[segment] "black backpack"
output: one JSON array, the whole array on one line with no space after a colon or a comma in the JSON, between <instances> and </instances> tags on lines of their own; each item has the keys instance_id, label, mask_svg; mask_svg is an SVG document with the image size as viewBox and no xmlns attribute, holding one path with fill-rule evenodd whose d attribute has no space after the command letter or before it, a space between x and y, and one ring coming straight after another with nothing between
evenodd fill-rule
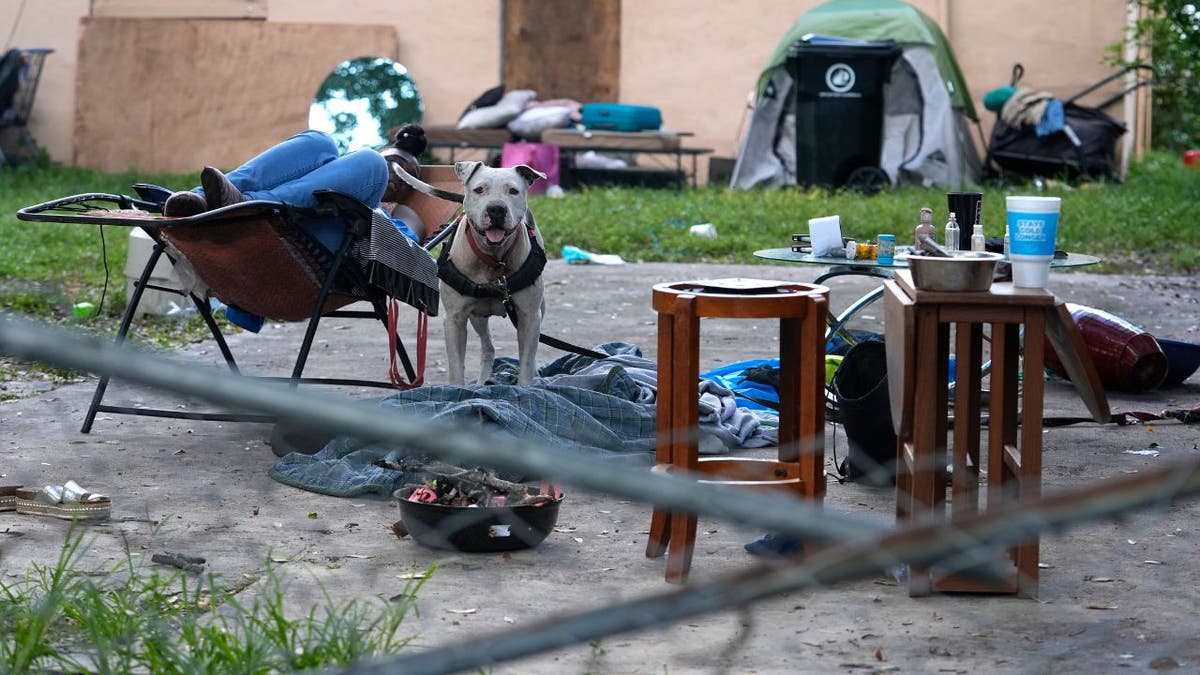
<instances>
[{"instance_id":1,"label":"black backpack","mask_svg":"<svg viewBox=\"0 0 1200 675\"><path fill-rule=\"evenodd\" d=\"M853 345L846 353L833 378L832 384L839 418L843 425L849 444L848 456L836 470L849 480L875 486L889 486L894 484L897 452L897 437L893 427L887 380L886 348L881 340L865 340Z\"/></svg>"}]
</instances>

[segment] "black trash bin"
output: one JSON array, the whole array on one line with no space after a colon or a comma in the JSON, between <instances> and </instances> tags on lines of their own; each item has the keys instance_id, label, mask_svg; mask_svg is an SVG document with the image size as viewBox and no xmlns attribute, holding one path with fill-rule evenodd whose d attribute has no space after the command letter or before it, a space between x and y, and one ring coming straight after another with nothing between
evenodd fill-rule
<instances>
[{"instance_id":1,"label":"black trash bin","mask_svg":"<svg viewBox=\"0 0 1200 675\"><path fill-rule=\"evenodd\" d=\"M850 186L872 192L891 184L890 180L880 167L883 123L883 87L890 79L892 68L903 49L893 40L867 41L807 35L790 47L786 66L795 83L796 139L796 179L799 184L832 187Z\"/></svg>"}]
</instances>

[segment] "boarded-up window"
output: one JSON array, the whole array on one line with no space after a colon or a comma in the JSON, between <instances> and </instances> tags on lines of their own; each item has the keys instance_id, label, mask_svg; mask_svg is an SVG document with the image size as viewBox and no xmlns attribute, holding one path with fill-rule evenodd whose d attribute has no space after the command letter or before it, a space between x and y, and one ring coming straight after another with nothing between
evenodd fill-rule
<instances>
[{"instance_id":1,"label":"boarded-up window","mask_svg":"<svg viewBox=\"0 0 1200 675\"><path fill-rule=\"evenodd\" d=\"M196 171L207 165L229 169L292 134L307 128L311 103L322 82L341 61L362 56L394 57L398 51L395 27L386 25L322 24L265 21L179 20L92 17L84 22L79 44L76 86L75 164L107 171ZM133 86L117 86L113 83L137 83Z\"/></svg>"},{"instance_id":2,"label":"boarded-up window","mask_svg":"<svg viewBox=\"0 0 1200 675\"><path fill-rule=\"evenodd\" d=\"M506 89L534 89L540 99L569 98L583 102L619 100L620 63L620 0L505 0L503 16L503 76Z\"/></svg>"}]
</instances>

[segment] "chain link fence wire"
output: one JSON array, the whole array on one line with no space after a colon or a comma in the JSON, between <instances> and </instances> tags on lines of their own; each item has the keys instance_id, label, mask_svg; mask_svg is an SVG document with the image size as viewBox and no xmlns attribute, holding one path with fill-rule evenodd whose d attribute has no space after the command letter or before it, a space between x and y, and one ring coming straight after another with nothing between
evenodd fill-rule
<instances>
[{"instance_id":1,"label":"chain link fence wire","mask_svg":"<svg viewBox=\"0 0 1200 675\"><path fill-rule=\"evenodd\" d=\"M245 410L259 411L329 432L413 447L444 460L548 477L563 484L802 538L816 546L798 562L764 563L742 572L565 616L560 616L442 648L352 664L341 673L445 673L484 668L517 659L620 634L658 628L705 614L753 606L755 602L893 571L905 565L930 566L985 578L1001 576L997 561L1006 547L1043 533L1060 532L1089 521L1123 517L1141 508L1163 509L1200 491L1200 460L1191 460L1100 482L1022 505L1009 505L947 521L918 521L897 530L855 515L821 508L783 495L756 494L722 486L699 485L685 477L639 471L551 448L414 419L380 415L375 407L205 368L98 339L53 330L12 315L0 317L0 354L84 370Z\"/></svg>"}]
</instances>

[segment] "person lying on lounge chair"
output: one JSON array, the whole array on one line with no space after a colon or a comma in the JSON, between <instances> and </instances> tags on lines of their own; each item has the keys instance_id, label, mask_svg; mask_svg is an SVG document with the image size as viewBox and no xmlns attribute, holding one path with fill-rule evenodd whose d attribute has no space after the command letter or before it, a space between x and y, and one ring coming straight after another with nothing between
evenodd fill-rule
<instances>
[{"instance_id":1,"label":"person lying on lounge chair","mask_svg":"<svg viewBox=\"0 0 1200 675\"><path fill-rule=\"evenodd\" d=\"M200 175L201 186L192 190L172 193L164 204L163 215L170 217L186 217L249 200L278 201L301 207L315 207L314 190L330 189L347 194L372 208L380 208L406 236L418 242L426 238L425 226L415 212L402 203L411 189L392 169L393 162L415 176L419 175L418 158L426 149L424 130L418 125L406 124L398 131L394 144L380 151L365 149L339 156L335 142L328 134L310 129L293 136L259 154L226 175L212 166L203 168ZM341 228L329 223L326 228L318 225L311 232L327 247L335 251L343 239Z\"/></svg>"},{"instance_id":2,"label":"person lying on lounge chair","mask_svg":"<svg viewBox=\"0 0 1200 675\"><path fill-rule=\"evenodd\" d=\"M379 207L397 226L405 234L419 243L430 234L419 216L406 202L413 189L401 178L395 169L397 167L413 177L420 178L420 167L418 158L423 154L427 146L424 131L419 125L407 124L399 128L393 145L378 152L388 163L389 184L381 200Z\"/></svg>"}]
</instances>

